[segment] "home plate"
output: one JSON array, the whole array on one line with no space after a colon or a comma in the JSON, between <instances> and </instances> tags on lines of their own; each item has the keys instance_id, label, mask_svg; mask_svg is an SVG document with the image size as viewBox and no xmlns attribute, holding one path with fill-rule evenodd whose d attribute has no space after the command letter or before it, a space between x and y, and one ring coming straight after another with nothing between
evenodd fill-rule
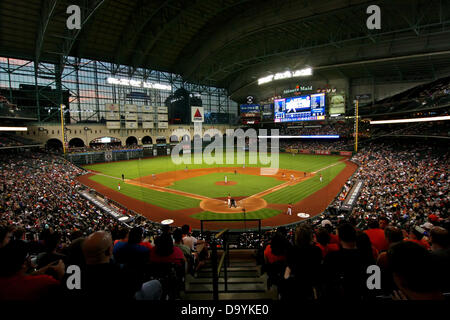
<instances>
[{"instance_id":1,"label":"home plate","mask_svg":"<svg viewBox=\"0 0 450 320\"><path fill-rule=\"evenodd\" d=\"M160 223L164 225L169 225L173 223L175 221L172 219L167 219L165 220L164 220Z\"/></svg>"},{"instance_id":2,"label":"home plate","mask_svg":"<svg viewBox=\"0 0 450 320\"><path fill-rule=\"evenodd\" d=\"M308 218L311 216L309 214L303 213L298 213L297 216L301 218Z\"/></svg>"}]
</instances>

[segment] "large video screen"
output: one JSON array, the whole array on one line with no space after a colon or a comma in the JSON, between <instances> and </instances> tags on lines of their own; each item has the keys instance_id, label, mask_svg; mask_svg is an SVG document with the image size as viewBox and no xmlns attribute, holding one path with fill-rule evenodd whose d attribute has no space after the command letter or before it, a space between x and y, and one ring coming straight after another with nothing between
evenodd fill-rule
<instances>
[{"instance_id":1,"label":"large video screen","mask_svg":"<svg viewBox=\"0 0 450 320\"><path fill-rule=\"evenodd\" d=\"M279 99L274 100L274 106L275 122L291 122L300 121L323 120L325 119L325 93L321 93L317 94L314 94L302 96Z\"/></svg>"},{"instance_id":2,"label":"large video screen","mask_svg":"<svg viewBox=\"0 0 450 320\"><path fill-rule=\"evenodd\" d=\"M242 104L241 106L240 104L239 110L241 115L244 114L259 114L260 112L260 105L258 104Z\"/></svg>"}]
</instances>

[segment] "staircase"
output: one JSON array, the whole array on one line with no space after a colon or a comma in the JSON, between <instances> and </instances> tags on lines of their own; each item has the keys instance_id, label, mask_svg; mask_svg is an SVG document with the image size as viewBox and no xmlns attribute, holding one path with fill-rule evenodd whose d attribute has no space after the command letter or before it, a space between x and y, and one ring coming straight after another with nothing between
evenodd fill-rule
<instances>
[{"instance_id":1,"label":"staircase","mask_svg":"<svg viewBox=\"0 0 450 320\"><path fill-rule=\"evenodd\" d=\"M227 291L225 288L224 267L222 267L218 283L219 291L219 300L258 299L277 299L276 289L267 290L267 275L261 275L261 267L256 265L256 260L254 256L254 250L248 249L242 249L238 250L229 250L229 266L227 266ZM197 274L195 278L188 274L185 280L185 290L180 297L184 300L213 300L213 278L211 265L209 261ZM219 260L221 254L219 252Z\"/></svg>"}]
</instances>

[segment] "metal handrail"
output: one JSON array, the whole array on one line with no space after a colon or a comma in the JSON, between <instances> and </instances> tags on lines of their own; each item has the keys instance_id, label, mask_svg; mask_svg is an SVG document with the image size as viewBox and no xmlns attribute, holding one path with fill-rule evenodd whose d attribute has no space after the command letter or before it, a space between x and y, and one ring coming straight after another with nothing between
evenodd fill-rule
<instances>
[{"instance_id":1,"label":"metal handrail","mask_svg":"<svg viewBox=\"0 0 450 320\"><path fill-rule=\"evenodd\" d=\"M217 270L217 274L219 278L220 276L221 270L226 256L228 253L228 249L226 249L223 253L219 262L219 264Z\"/></svg>"},{"instance_id":2,"label":"metal handrail","mask_svg":"<svg viewBox=\"0 0 450 320\"><path fill-rule=\"evenodd\" d=\"M221 231L215 235L215 238L218 239L224 235L225 233L229 231L229 229L225 229Z\"/></svg>"},{"instance_id":3,"label":"metal handrail","mask_svg":"<svg viewBox=\"0 0 450 320\"><path fill-rule=\"evenodd\" d=\"M225 239L224 247L225 249L223 254L218 265L217 260L217 240L223 236L229 229L224 229L217 234L211 238L211 245L212 251L211 258L213 278L213 300L219 300L219 281L220 272L223 265L225 268L224 270L225 290L227 290L227 275L226 264L224 265L224 261L227 255L228 247Z\"/></svg>"}]
</instances>

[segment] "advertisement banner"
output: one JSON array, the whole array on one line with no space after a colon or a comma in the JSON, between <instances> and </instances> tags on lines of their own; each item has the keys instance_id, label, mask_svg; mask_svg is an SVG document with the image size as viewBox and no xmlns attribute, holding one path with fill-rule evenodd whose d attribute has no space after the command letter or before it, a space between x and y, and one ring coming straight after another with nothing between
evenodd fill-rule
<instances>
[{"instance_id":1,"label":"advertisement banner","mask_svg":"<svg viewBox=\"0 0 450 320\"><path fill-rule=\"evenodd\" d=\"M328 155L332 154L331 153L331 151L325 150L317 150L316 149L315 154Z\"/></svg>"},{"instance_id":2,"label":"advertisement banner","mask_svg":"<svg viewBox=\"0 0 450 320\"><path fill-rule=\"evenodd\" d=\"M168 115L166 114L158 114L157 119L160 123L161 121L164 122L164 121L167 122L168 120Z\"/></svg>"},{"instance_id":3,"label":"advertisement banner","mask_svg":"<svg viewBox=\"0 0 450 320\"><path fill-rule=\"evenodd\" d=\"M137 114L135 113L129 113L125 114L125 119L127 120L134 121L132 120L137 121Z\"/></svg>"},{"instance_id":4,"label":"advertisement banner","mask_svg":"<svg viewBox=\"0 0 450 320\"><path fill-rule=\"evenodd\" d=\"M115 122L117 121L107 121L106 123L106 127L109 129L120 129L120 123L119 121Z\"/></svg>"},{"instance_id":5,"label":"advertisement banner","mask_svg":"<svg viewBox=\"0 0 450 320\"><path fill-rule=\"evenodd\" d=\"M136 122L125 122L126 125L125 126L126 129L137 129L138 127L138 123Z\"/></svg>"},{"instance_id":6,"label":"advertisement banner","mask_svg":"<svg viewBox=\"0 0 450 320\"><path fill-rule=\"evenodd\" d=\"M166 107L158 107L157 110L158 113L168 113L168 108Z\"/></svg>"},{"instance_id":7,"label":"advertisement banner","mask_svg":"<svg viewBox=\"0 0 450 320\"><path fill-rule=\"evenodd\" d=\"M329 95L329 114L332 115L341 114L345 114L346 110L345 109L345 95L341 94L337 94L333 95Z\"/></svg>"},{"instance_id":8,"label":"advertisement banner","mask_svg":"<svg viewBox=\"0 0 450 320\"><path fill-rule=\"evenodd\" d=\"M105 111L108 111L119 112L119 105L117 104L105 104Z\"/></svg>"},{"instance_id":9,"label":"advertisement banner","mask_svg":"<svg viewBox=\"0 0 450 320\"><path fill-rule=\"evenodd\" d=\"M154 118L154 115L152 114L142 114L142 121L146 121L153 122Z\"/></svg>"},{"instance_id":10,"label":"advertisement banner","mask_svg":"<svg viewBox=\"0 0 450 320\"><path fill-rule=\"evenodd\" d=\"M340 151L339 154L343 156L352 156L352 152L350 151Z\"/></svg>"},{"instance_id":11,"label":"advertisement banner","mask_svg":"<svg viewBox=\"0 0 450 320\"><path fill-rule=\"evenodd\" d=\"M195 107L191 107L191 118L192 122L204 122L204 108L202 107L197 107L193 106Z\"/></svg>"},{"instance_id":12,"label":"advertisement banner","mask_svg":"<svg viewBox=\"0 0 450 320\"><path fill-rule=\"evenodd\" d=\"M137 106L135 105L130 104L126 104L124 110L126 112L137 112Z\"/></svg>"},{"instance_id":13,"label":"advertisement banner","mask_svg":"<svg viewBox=\"0 0 450 320\"><path fill-rule=\"evenodd\" d=\"M120 120L120 113L118 112L117 112L110 111L106 112L106 120Z\"/></svg>"},{"instance_id":14,"label":"advertisement banner","mask_svg":"<svg viewBox=\"0 0 450 320\"><path fill-rule=\"evenodd\" d=\"M145 105L144 104L141 108L142 112L145 113L154 113L154 109L155 110L153 106Z\"/></svg>"}]
</instances>

